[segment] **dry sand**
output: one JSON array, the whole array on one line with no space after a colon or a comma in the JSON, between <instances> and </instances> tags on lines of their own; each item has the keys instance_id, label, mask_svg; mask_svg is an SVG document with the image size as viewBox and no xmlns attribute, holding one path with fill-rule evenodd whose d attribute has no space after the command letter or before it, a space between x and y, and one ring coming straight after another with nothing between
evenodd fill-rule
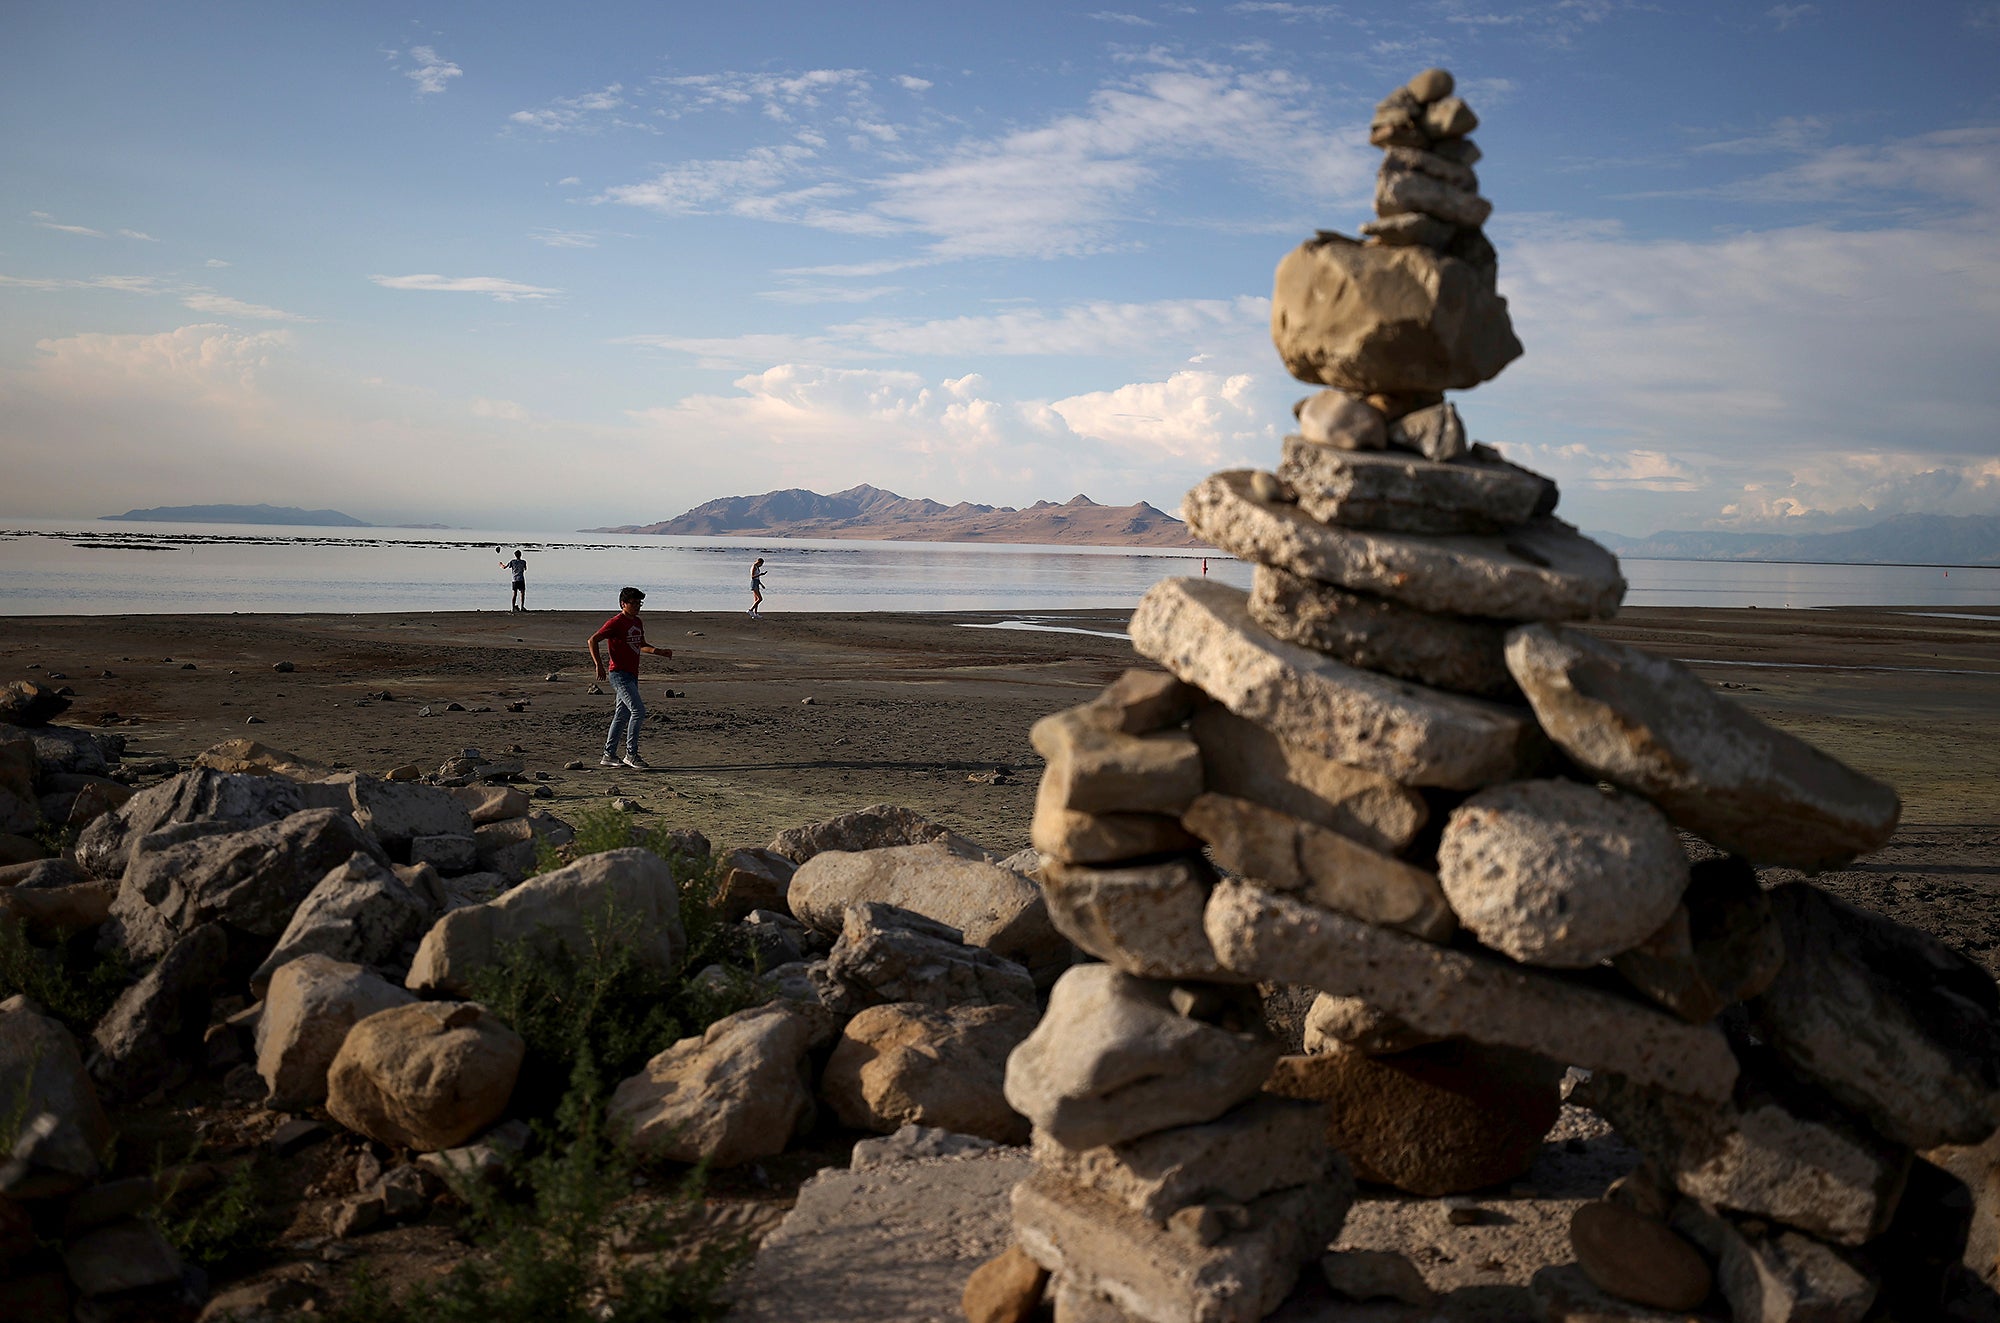
<instances>
[{"instance_id":1,"label":"dry sand","mask_svg":"<svg viewBox=\"0 0 2000 1323\"><path fill-rule=\"evenodd\" d=\"M1137 659L1122 636L1122 611L1043 613L1080 633L977 628L1009 619L1004 613L743 615L647 612L648 637L676 657L648 659L642 687L651 710L643 749L655 771L597 768L610 699L593 695L584 642L604 614L486 612L358 615L223 615L12 618L0 625L0 675L23 675L30 663L66 675L78 698L66 721L90 725L115 715L135 752L184 759L223 739L245 735L322 762L378 771L409 761L429 770L468 745L499 754L518 746L530 770L547 772L558 815L622 794L645 806L648 820L701 829L718 848L763 843L780 830L875 802L898 802L931 814L1003 854L1025 846L1040 761L1026 738L1035 717L1079 701ZM1904 826L1888 850L1824 881L1839 893L1935 932L2000 974L2000 664L2000 607L1966 620L1892 609L1795 611L1632 608L1600 633L1682 659L1761 716L1896 786L1905 799Z\"/></svg>"}]
</instances>

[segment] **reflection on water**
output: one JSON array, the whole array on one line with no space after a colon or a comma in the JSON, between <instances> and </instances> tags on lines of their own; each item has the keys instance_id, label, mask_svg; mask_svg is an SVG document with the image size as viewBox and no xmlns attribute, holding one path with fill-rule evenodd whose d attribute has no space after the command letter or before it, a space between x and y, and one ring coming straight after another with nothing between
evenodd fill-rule
<instances>
[{"instance_id":1,"label":"reflection on water","mask_svg":"<svg viewBox=\"0 0 2000 1323\"><path fill-rule=\"evenodd\" d=\"M604 535L527 536L508 532L105 523L86 521L17 521L0 529L0 615L202 612L371 612L508 608L508 574L499 564L519 546L528 562L528 602L532 609L613 610L621 585L642 587L652 611L747 609L749 564L758 555L766 557L765 611L1003 611L1028 615L1037 610L1129 607L1160 577L1201 574L1247 590L1251 567L1222 555L1182 550ZM1628 560L1628 606L1808 607L1890 605L1968 608L2000 605L2000 569Z\"/></svg>"}]
</instances>

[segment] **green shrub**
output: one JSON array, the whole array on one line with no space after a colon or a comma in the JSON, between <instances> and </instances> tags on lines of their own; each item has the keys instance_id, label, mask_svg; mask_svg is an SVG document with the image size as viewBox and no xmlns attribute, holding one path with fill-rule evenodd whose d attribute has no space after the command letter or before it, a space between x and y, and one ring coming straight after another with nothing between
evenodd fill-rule
<instances>
[{"instance_id":1,"label":"green shrub","mask_svg":"<svg viewBox=\"0 0 2000 1323\"><path fill-rule=\"evenodd\" d=\"M96 952L93 931L70 933L49 948L30 944L18 923L0 922L0 1000L21 993L41 1005L49 1014L79 1036L87 1035L132 980L132 973L121 957Z\"/></svg>"},{"instance_id":2,"label":"green shrub","mask_svg":"<svg viewBox=\"0 0 2000 1323\"><path fill-rule=\"evenodd\" d=\"M718 1296L727 1277L751 1252L747 1239L702 1237L702 1171L698 1168L664 1199L632 1199L630 1155L604 1133L599 1094L581 1084L564 1097L554 1129L542 1129L545 1151L515 1164L513 1174L521 1196L510 1201L491 1186L469 1181L458 1188L470 1208L465 1227L478 1249L436 1288L419 1287L398 1298L366 1275L356 1278L349 1298L329 1314L333 1323L642 1323L720 1318L728 1307Z\"/></svg>"},{"instance_id":3,"label":"green shrub","mask_svg":"<svg viewBox=\"0 0 2000 1323\"><path fill-rule=\"evenodd\" d=\"M213 1268L232 1258L265 1248L276 1230L265 1221L266 1204L254 1158L234 1164L215 1186L177 1198L170 1191L155 1218L163 1234L186 1258L205 1268ZM165 1185L163 1166L154 1172L156 1184Z\"/></svg>"}]
</instances>

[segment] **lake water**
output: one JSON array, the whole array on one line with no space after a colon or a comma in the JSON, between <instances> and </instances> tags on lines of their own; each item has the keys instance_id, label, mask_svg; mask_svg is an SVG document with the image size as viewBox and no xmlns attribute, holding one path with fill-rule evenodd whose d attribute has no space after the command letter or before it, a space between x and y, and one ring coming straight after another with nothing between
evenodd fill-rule
<instances>
[{"instance_id":1,"label":"lake water","mask_svg":"<svg viewBox=\"0 0 2000 1323\"><path fill-rule=\"evenodd\" d=\"M570 534L529 537L517 531L350 529L200 524L147 524L85 520L0 522L0 616L225 612L364 612L507 609L510 579L498 562L524 549L531 609L614 610L621 585L644 588L650 609L711 611L747 608L749 563L766 556L766 611L1030 611L1130 607L1158 578L1202 573L1203 556L1183 550ZM2000 569L1625 560L1629 606L1917 606L1945 610L2000 606ZM1251 567L1229 557L1208 556L1209 576L1247 589Z\"/></svg>"}]
</instances>

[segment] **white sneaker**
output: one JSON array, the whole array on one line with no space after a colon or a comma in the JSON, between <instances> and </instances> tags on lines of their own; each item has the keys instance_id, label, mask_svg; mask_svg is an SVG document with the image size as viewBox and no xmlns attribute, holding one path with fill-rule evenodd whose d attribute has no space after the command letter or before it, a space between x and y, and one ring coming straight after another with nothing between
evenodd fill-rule
<instances>
[{"instance_id":1,"label":"white sneaker","mask_svg":"<svg viewBox=\"0 0 2000 1323\"><path fill-rule=\"evenodd\" d=\"M622 765L619 759L610 754L605 754L600 757L599 767L616 767Z\"/></svg>"},{"instance_id":2,"label":"white sneaker","mask_svg":"<svg viewBox=\"0 0 2000 1323\"><path fill-rule=\"evenodd\" d=\"M650 770L650 764L646 763L637 753L627 753L622 760L624 766L640 770Z\"/></svg>"}]
</instances>

